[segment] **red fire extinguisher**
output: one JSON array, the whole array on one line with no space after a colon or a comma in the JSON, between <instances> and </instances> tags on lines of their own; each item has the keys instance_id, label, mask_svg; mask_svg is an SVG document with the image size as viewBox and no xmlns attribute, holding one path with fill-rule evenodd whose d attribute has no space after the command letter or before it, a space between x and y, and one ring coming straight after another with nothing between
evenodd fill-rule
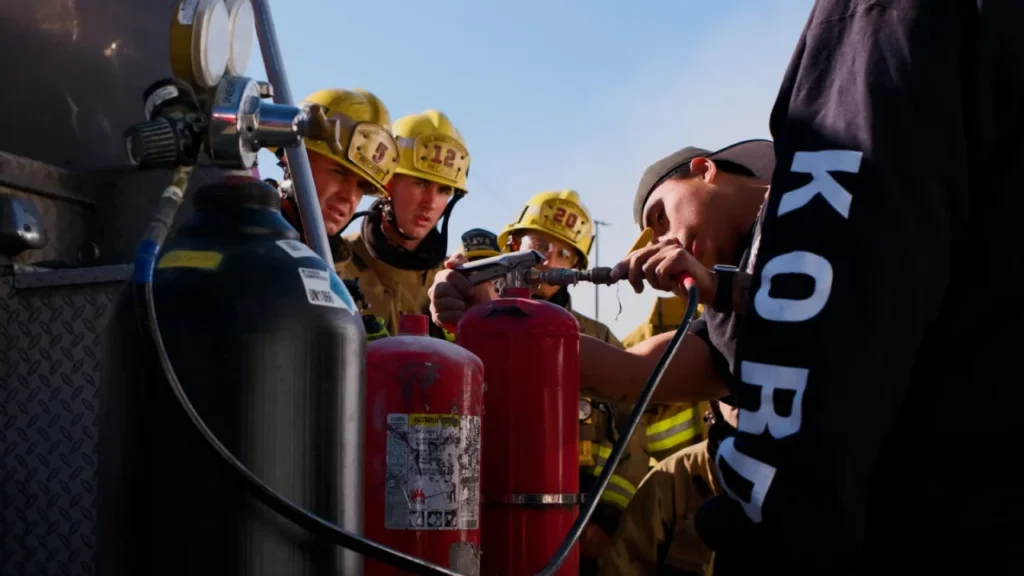
<instances>
[{"instance_id":1,"label":"red fire extinguisher","mask_svg":"<svg viewBox=\"0 0 1024 576\"><path fill-rule=\"evenodd\" d=\"M579 325L567 310L543 301L531 300L529 288L509 288L496 300L468 311L457 325L457 342L482 359L486 372L487 447L483 459L483 550L482 573L491 576L531 576L545 567L567 535L577 515L579 500L578 450L579 355ZM557 573L565 576L578 574L578 548L574 548Z\"/></svg>"},{"instance_id":2,"label":"red fire extinguisher","mask_svg":"<svg viewBox=\"0 0 1024 576\"><path fill-rule=\"evenodd\" d=\"M480 575L480 547L481 418L484 406L483 364L479 358L460 346L428 336L428 316L406 314L399 319L399 335L370 342L367 347L367 415L364 525L367 537L386 546L466 575ZM389 566L367 560L365 574L384 575L404 573Z\"/></svg>"}]
</instances>

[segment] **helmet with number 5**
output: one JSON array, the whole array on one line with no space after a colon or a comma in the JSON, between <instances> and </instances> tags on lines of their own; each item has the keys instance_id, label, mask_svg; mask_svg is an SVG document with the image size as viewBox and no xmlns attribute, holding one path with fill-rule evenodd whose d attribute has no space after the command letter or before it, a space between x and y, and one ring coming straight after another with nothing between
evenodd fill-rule
<instances>
[{"instance_id":1,"label":"helmet with number 5","mask_svg":"<svg viewBox=\"0 0 1024 576\"><path fill-rule=\"evenodd\" d=\"M504 249L508 247L510 236L516 233L526 233L530 231L536 231L549 234L570 244L579 254L580 258L577 267L587 268L589 254L593 245L593 223L589 213L580 200L578 193L572 190L560 190L539 193L530 198L520 213L517 221L506 226L498 238L498 245Z\"/></svg>"},{"instance_id":2,"label":"helmet with number 5","mask_svg":"<svg viewBox=\"0 0 1024 576\"><path fill-rule=\"evenodd\" d=\"M302 102L302 106L320 105L328 119L337 121L341 124L340 152L333 151L325 142L306 140L305 145L308 150L323 155L347 168L371 183L379 196L386 193L386 185L396 172L398 160L397 145L391 133L391 117L384 103L372 93L364 90L326 89L312 93Z\"/></svg>"},{"instance_id":3,"label":"helmet with number 5","mask_svg":"<svg viewBox=\"0 0 1024 576\"><path fill-rule=\"evenodd\" d=\"M444 113L431 109L418 114L414 114L403 117L396 121L393 129L399 148L399 161L396 173L423 179L454 188L457 195L461 196L467 193L466 183L470 166L470 156L463 137Z\"/></svg>"}]
</instances>

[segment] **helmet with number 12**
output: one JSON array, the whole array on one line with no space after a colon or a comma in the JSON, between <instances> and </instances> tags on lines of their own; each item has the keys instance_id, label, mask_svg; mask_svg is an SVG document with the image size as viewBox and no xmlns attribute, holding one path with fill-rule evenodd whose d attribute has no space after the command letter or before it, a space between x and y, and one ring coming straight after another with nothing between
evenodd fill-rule
<instances>
[{"instance_id":1,"label":"helmet with number 12","mask_svg":"<svg viewBox=\"0 0 1024 576\"><path fill-rule=\"evenodd\" d=\"M394 123L393 130L399 146L399 162L396 173L426 180L454 189L455 195L463 195L467 193L466 183L470 166L470 156L462 136L445 114L437 110L430 109L418 114L409 115L401 118Z\"/></svg>"},{"instance_id":2,"label":"helmet with number 12","mask_svg":"<svg viewBox=\"0 0 1024 576\"><path fill-rule=\"evenodd\" d=\"M438 265L443 262L447 249L447 230L449 217L456 203L467 194L466 184L470 166L470 155L461 134L445 113L431 109L423 112L402 117L394 123L393 130L398 146L399 157L394 176L387 186L387 195L379 206L397 234L406 240L423 242L434 230L441 220L440 238L418 248L431 252Z\"/></svg>"},{"instance_id":3,"label":"helmet with number 12","mask_svg":"<svg viewBox=\"0 0 1024 576\"><path fill-rule=\"evenodd\" d=\"M576 267L583 269L587 267L589 254L594 243L593 223L577 192L572 190L542 192L529 199L519 214L518 220L508 225L498 237L498 244L504 249L510 249L510 239L533 231L550 235L572 246L577 253Z\"/></svg>"}]
</instances>

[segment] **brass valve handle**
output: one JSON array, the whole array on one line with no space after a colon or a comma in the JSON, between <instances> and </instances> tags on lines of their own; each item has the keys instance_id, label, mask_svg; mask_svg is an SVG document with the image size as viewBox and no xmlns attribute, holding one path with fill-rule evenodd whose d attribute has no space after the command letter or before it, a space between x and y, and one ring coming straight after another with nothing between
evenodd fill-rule
<instances>
[{"instance_id":1,"label":"brass valve handle","mask_svg":"<svg viewBox=\"0 0 1024 576\"><path fill-rule=\"evenodd\" d=\"M307 138L311 140L321 141L327 144L330 150L337 155L344 155L344 149L340 141L341 135L341 122L338 118L329 119L326 114L322 106L314 104L309 106L308 110L307 127Z\"/></svg>"}]
</instances>

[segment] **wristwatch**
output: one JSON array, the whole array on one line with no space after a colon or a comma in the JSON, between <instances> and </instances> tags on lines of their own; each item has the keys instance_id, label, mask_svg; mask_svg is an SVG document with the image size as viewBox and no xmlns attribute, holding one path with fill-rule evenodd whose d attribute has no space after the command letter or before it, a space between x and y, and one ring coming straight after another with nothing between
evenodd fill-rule
<instances>
[{"instance_id":1,"label":"wristwatch","mask_svg":"<svg viewBox=\"0 0 1024 576\"><path fill-rule=\"evenodd\" d=\"M717 312L723 314L728 314L732 313L733 295L735 279L738 272L738 268L734 266L722 265L716 265L711 269L717 279L716 290L711 307Z\"/></svg>"}]
</instances>

